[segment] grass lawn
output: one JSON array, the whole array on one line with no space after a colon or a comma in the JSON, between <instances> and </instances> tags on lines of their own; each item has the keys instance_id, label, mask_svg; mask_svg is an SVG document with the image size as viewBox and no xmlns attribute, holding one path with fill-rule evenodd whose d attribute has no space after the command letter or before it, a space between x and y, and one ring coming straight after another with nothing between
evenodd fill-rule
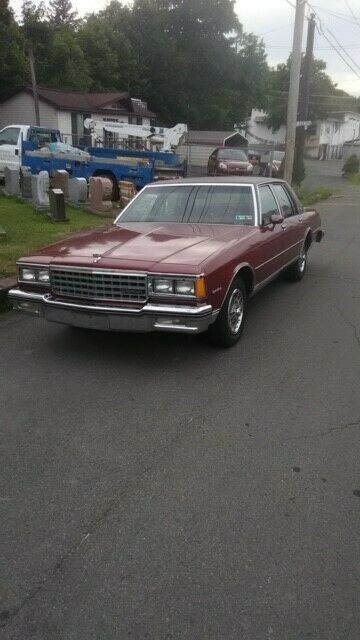
<instances>
[{"instance_id":1,"label":"grass lawn","mask_svg":"<svg viewBox=\"0 0 360 640\"><path fill-rule=\"evenodd\" d=\"M17 199L0 196L0 225L7 233L6 238L0 240L0 277L10 277L16 275L16 261L19 257L29 255L35 250L59 240L76 231L89 229L111 223L112 217L104 218L81 209L66 207L67 213L70 220L66 223L53 223L45 213L36 212L31 204L25 203Z\"/></svg>"},{"instance_id":2,"label":"grass lawn","mask_svg":"<svg viewBox=\"0 0 360 640\"><path fill-rule=\"evenodd\" d=\"M353 174L349 176L349 179L351 183L357 186L360 186L360 173L356 174Z\"/></svg>"},{"instance_id":3,"label":"grass lawn","mask_svg":"<svg viewBox=\"0 0 360 640\"><path fill-rule=\"evenodd\" d=\"M301 189L297 192L301 202L305 206L310 206L318 202L324 201L330 198L335 193L334 190L324 187L319 187L312 191L305 189Z\"/></svg>"}]
</instances>

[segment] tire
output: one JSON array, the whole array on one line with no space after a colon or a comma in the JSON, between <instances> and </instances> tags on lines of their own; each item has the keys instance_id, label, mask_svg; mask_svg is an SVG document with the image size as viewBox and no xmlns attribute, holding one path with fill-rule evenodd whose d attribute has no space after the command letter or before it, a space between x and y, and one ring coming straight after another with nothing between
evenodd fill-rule
<instances>
[{"instance_id":1,"label":"tire","mask_svg":"<svg viewBox=\"0 0 360 640\"><path fill-rule=\"evenodd\" d=\"M233 283L230 288L216 321L208 328L208 337L210 342L217 346L228 348L236 344L240 338L244 329L247 303L247 297L246 288L242 279L238 277ZM231 310L234 310L231 318Z\"/></svg>"},{"instance_id":2,"label":"tire","mask_svg":"<svg viewBox=\"0 0 360 640\"><path fill-rule=\"evenodd\" d=\"M307 262L307 249L304 247L299 258L293 263L289 266L285 273L287 279L292 282L298 282L302 280L306 272Z\"/></svg>"}]
</instances>

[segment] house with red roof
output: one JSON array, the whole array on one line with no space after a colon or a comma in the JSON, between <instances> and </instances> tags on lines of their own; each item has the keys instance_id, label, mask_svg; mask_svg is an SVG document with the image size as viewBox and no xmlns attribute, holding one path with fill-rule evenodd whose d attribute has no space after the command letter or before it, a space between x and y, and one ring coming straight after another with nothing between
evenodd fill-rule
<instances>
[{"instance_id":1,"label":"house with red roof","mask_svg":"<svg viewBox=\"0 0 360 640\"><path fill-rule=\"evenodd\" d=\"M89 118L106 123L115 122L121 122L148 126L156 120L156 114L149 109L147 103L140 99L131 97L129 92L116 92L86 93L75 91L61 90L45 87L38 87L40 122L41 126L59 129L63 137L64 142L75 145L84 143L87 131L84 127L84 119ZM33 92L31 86L21 86L4 97L0 102L0 129L11 124L36 124Z\"/></svg>"}]
</instances>

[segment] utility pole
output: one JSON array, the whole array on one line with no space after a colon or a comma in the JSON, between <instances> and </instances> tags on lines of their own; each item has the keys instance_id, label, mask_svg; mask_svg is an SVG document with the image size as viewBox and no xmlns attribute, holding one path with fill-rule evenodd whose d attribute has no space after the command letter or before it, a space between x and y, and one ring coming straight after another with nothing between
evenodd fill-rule
<instances>
[{"instance_id":1,"label":"utility pole","mask_svg":"<svg viewBox=\"0 0 360 640\"><path fill-rule=\"evenodd\" d=\"M294 29L293 46L291 62L289 95L288 102L287 124L286 145L284 173L284 177L290 184L292 181L296 136L296 130L298 111L299 90L301 69L302 47L302 42L304 22L306 0L296 0L296 12Z\"/></svg>"},{"instance_id":2,"label":"utility pole","mask_svg":"<svg viewBox=\"0 0 360 640\"><path fill-rule=\"evenodd\" d=\"M35 65L33 51L30 45L28 49L30 68L31 74L32 86L34 102L36 122L36 126L40 126L40 119L39 102L38 98L36 78L35 69Z\"/></svg>"},{"instance_id":3,"label":"utility pole","mask_svg":"<svg viewBox=\"0 0 360 640\"><path fill-rule=\"evenodd\" d=\"M315 14L311 14L308 27L306 53L304 59L303 72L301 84L301 92L299 112L299 120L302 122L307 122L309 115L310 90L313 65L313 55L316 23L315 18ZM303 161L307 125L302 125L297 129L296 148L296 158L299 167Z\"/></svg>"}]
</instances>

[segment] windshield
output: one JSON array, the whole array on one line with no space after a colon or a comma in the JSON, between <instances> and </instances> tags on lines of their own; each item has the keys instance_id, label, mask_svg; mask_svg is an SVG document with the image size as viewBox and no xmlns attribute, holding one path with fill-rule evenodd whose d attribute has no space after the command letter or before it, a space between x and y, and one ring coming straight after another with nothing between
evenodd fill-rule
<instances>
[{"instance_id":1,"label":"windshield","mask_svg":"<svg viewBox=\"0 0 360 640\"><path fill-rule=\"evenodd\" d=\"M227 149L223 149L219 150L218 154L218 158L220 159L229 160L244 161L248 161L248 159L247 155L243 150L239 149L233 149L225 148Z\"/></svg>"},{"instance_id":2,"label":"windshield","mask_svg":"<svg viewBox=\"0 0 360 640\"><path fill-rule=\"evenodd\" d=\"M145 188L141 193L128 207L124 213L119 216L116 223L133 222L184 223L188 222L214 224L249 225L255 225L254 201L252 187L248 185L203 185L178 185L174 186L161 186Z\"/></svg>"}]
</instances>

